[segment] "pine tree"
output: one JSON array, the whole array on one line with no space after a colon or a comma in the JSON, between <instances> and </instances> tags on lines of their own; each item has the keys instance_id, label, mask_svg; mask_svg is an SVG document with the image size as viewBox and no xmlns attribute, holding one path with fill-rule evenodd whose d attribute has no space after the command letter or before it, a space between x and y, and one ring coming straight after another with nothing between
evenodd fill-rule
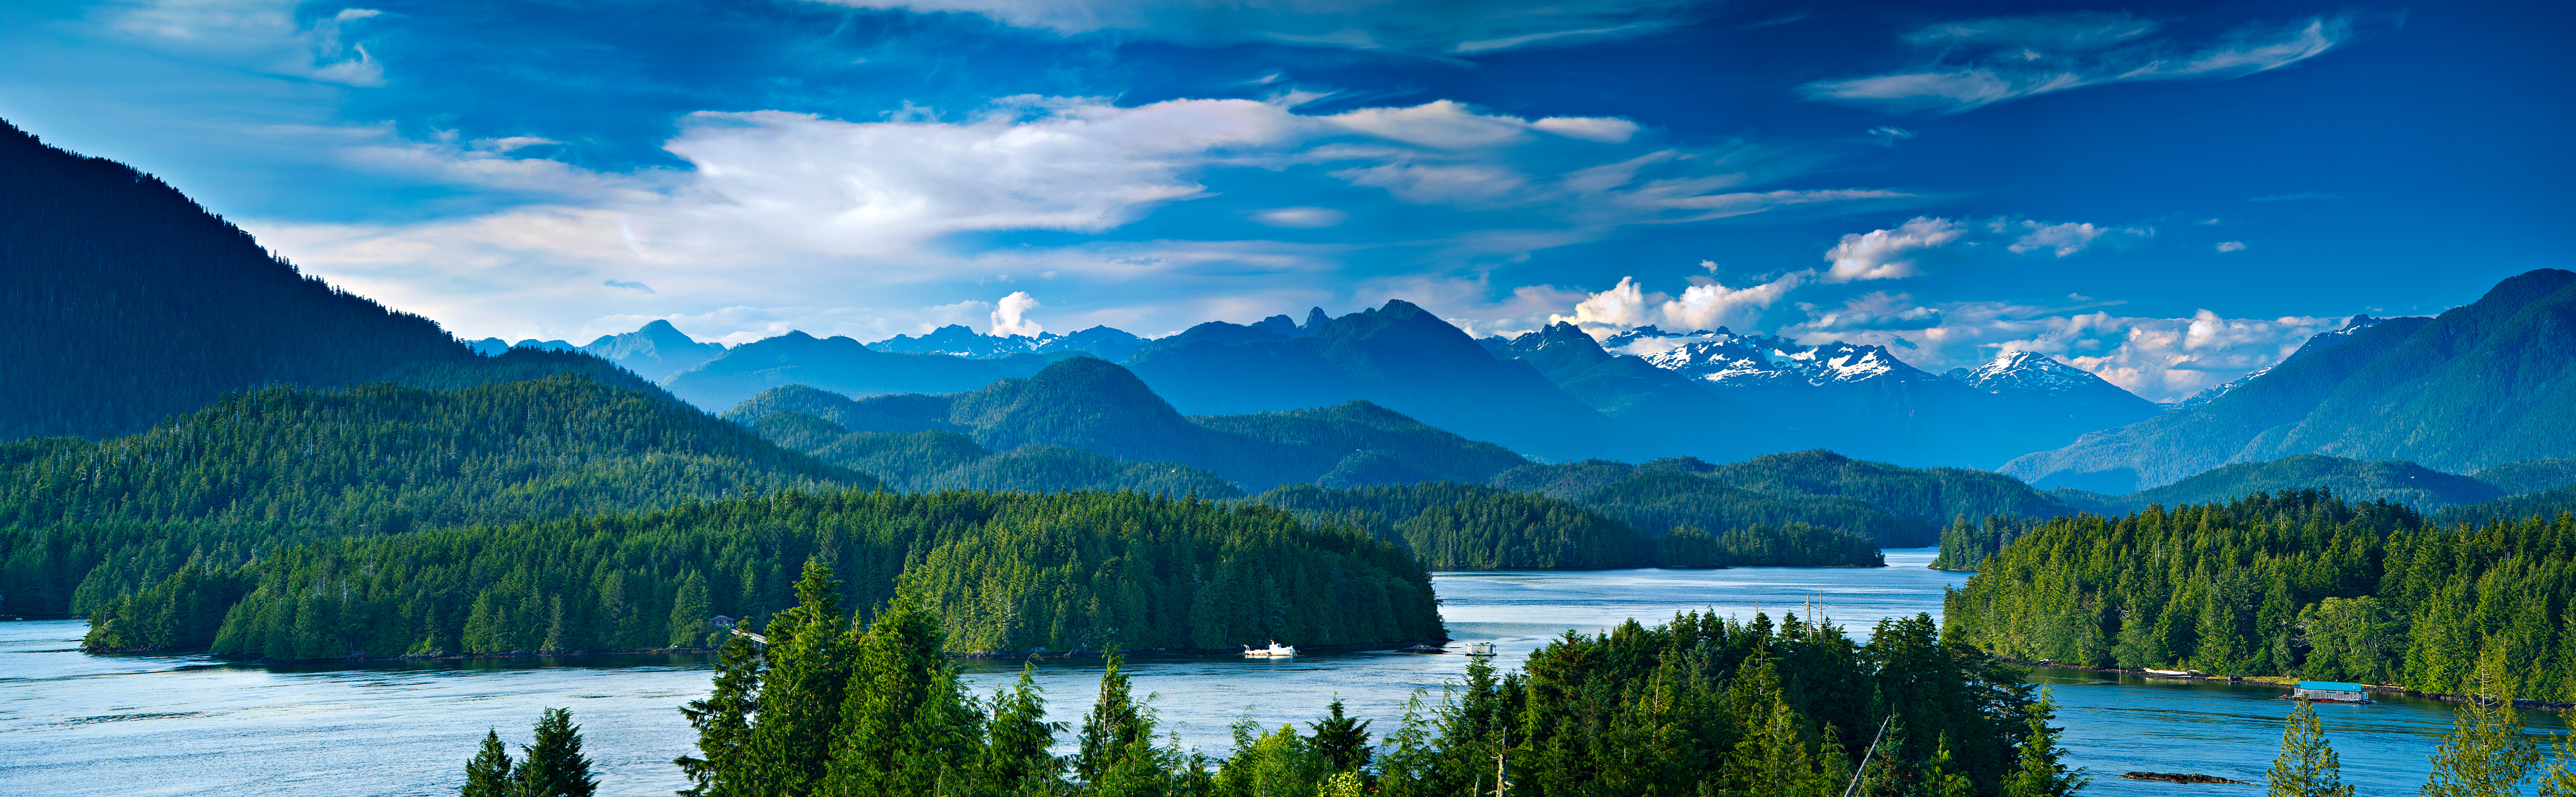
<instances>
[{"instance_id":1,"label":"pine tree","mask_svg":"<svg viewBox=\"0 0 2576 797\"><path fill-rule=\"evenodd\" d=\"M2286 721L2279 755L2268 773L2267 797L2353 797L2355 787L2339 782L2339 758L2329 745L2311 701L2301 698Z\"/></svg>"},{"instance_id":2,"label":"pine tree","mask_svg":"<svg viewBox=\"0 0 2576 797\"><path fill-rule=\"evenodd\" d=\"M571 723L568 709L552 708L546 710L534 727L534 744L524 748L525 759L518 769L518 797L591 797L596 789L596 780L591 774L591 761L582 753L579 727Z\"/></svg>"},{"instance_id":3,"label":"pine tree","mask_svg":"<svg viewBox=\"0 0 2576 797\"><path fill-rule=\"evenodd\" d=\"M2019 759L2015 771L2009 775L2003 785L2003 797L2069 797L2089 783L2079 770L2070 770L2058 761L2064 750L2056 744L2063 729L2049 727L2047 723L2053 718L2054 704L2044 689L2041 698L2027 707L2029 731L2019 752Z\"/></svg>"},{"instance_id":4,"label":"pine tree","mask_svg":"<svg viewBox=\"0 0 2576 797\"><path fill-rule=\"evenodd\" d=\"M495 729L488 731L479 751L467 764L465 769L466 781L460 791L460 797L515 797L517 790L513 768L513 763Z\"/></svg>"},{"instance_id":5,"label":"pine tree","mask_svg":"<svg viewBox=\"0 0 2576 797\"><path fill-rule=\"evenodd\" d=\"M685 797L741 797L747 794L745 749L754 713L758 710L763 661L747 637L732 636L721 649L715 668L712 693L706 698L690 702L679 709L699 735L698 747L703 758L686 756L673 760L692 781L692 787L680 793Z\"/></svg>"}]
</instances>

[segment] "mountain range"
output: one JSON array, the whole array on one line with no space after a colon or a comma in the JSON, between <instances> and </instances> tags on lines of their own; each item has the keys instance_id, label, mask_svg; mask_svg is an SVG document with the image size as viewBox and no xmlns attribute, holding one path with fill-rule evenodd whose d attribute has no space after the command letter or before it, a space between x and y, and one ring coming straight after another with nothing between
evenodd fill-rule
<instances>
[{"instance_id":1,"label":"mountain range","mask_svg":"<svg viewBox=\"0 0 2576 797\"><path fill-rule=\"evenodd\" d=\"M2087 434L2067 447L2027 454L2008 462L2001 471L2041 486L2121 493L2161 486L2228 464L2314 453L2356 459L2402 459L2448 473L2468 473L2515 460L2567 456L2576 451L2576 320L2576 272L2543 268L2504 280L2475 302L2429 318L2390 318L2341 330L2326 342L2200 404L2135 423Z\"/></svg>"}]
</instances>

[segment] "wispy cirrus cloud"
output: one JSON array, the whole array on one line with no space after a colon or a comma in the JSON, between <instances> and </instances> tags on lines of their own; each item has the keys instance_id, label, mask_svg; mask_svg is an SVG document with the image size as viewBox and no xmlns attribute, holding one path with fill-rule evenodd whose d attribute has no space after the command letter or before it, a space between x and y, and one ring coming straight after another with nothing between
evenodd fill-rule
<instances>
[{"instance_id":1,"label":"wispy cirrus cloud","mask_svg":"<svg viewBox=\"0 0 2576 797\"><path fill-rule=\"evenodd\" d=\"M1433 0L1300 0L1215 4L1185 0L817 0L835 5L906 10L921 13L972 13L1009 25L1070 35L1109 33L1200 45L1257 42L1420 53L1463 55L1531 47L1567 45L1648 34L1731 11L1728 6L1689 0L1493 0L1468 8Z\"/></svg>"},{"instance_id":2,"label":"wispy cirrus cloud","mask_svg":"<svg viewBox=\"0 0 2576 797\"><path fill-rule=\"evenodd\" d=\"M1881 74L1808 83L1801 90L1809 99L1875 108L1893 113L1958 113L1996 103L2089 86L2136 81L2228 79L2289 66L2322 54L2357 38L2368 20L2354 15L2321 16L2284 24L2245 26L2204 42L2186 43L2166 35L2163 22L2127 14L2083 12L1957 21L1926 26L1900 37L1906 47L1930 54L1929 62Z\"/></svg>"}]
</instances>

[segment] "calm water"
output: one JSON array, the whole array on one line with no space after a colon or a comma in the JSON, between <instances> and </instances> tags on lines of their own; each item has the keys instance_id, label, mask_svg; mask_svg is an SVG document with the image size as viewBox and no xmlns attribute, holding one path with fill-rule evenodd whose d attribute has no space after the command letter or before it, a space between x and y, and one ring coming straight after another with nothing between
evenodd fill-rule
<instances>
[{"instance_id":1,"label":"calm water","mask_svg":"<svg viewBox=\"0 0 2576 797\"><path fill-rule=\"evenodd\" d=\"M664 795L684 785L668 760L689 751L691 735L673 707L707 691L707 662L699 657L637 656L471 663L422 662L296 667L229 664L192 656L90 656L71 650L85 626L79 621L0 622L0 771L10 793L421 795L453 790L484 729L496 726L516 745L542 706L571 706L602 773L602 795ZM1940 588L1964 576L1925 570L1932 550L1891 550L1884 569L1446 573L1436 579L1453 637L1498 643L1507 667L1569 627L1590 632L1632 617L1651 623L1679 611L1708 608L1739 616L1816 606L1863 637L1878 618L1939 611ZM2250 794L2250 788L2121 781L2126 771L2197 772L2256 782L2275 754L2281 718L2289 708L2276 688L2110 678L2080 671L2040 670L2034 679L2055 689L2075 764L2094 770L2093 795ZM1189 743L1222 755L1229 724L1246 715L1266 725L1313 720L1335 695L1354 713L1390 729L1410 694L1457 677L1466 660L1456 656L1349 652L1273 662L1220 657L1142 656L1130 662L1139 691L1153 691L1160 716ZM2328 732L2361 794L2406 794L2421 784L2427 756L2452 716L2447 704L2398 699L2373 706L2322 706ZM1097 661L1042 664L1041 677L1059 719L1077 722L1098 682ZM968 669L979 693L1014 678L1017 666L975 661ZM2531 714L2535 727L2563 728L2556 716Z\"/></svg>"}]
</instances>

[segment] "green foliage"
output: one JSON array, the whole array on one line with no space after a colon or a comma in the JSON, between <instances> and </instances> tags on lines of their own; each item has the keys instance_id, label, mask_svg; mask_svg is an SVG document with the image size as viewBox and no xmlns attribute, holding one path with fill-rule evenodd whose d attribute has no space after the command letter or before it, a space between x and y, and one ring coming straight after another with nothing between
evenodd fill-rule
<instances>
[{"instance_id":1,"label":"green foliage","mask_svg":"<svg viewBox=\"0 0 2576 797\"><path fill-rule=\"evenodd\" d=\"M2455 710L2455 723L2430 757L2431 773L2420 792L2424 797L2518 797L2521 785L2541 758L2538 746L2525 733L2518 710L2513 707L2514 691L2500 687L2500 659L2491 658L2480 668L2470 700Z\"/></svg>"},{"instance_id":2,"label":"green foliage","mask_svg":"<svg viewBox=\"0 0 2576 797\"><path fill-rule=\"evenodd\" d=\"M2101 666L2193 667L2214 672L2394 683L2429 692L2458 693L2484 655L2528 663L2506 676L2524 696L2557 701L2576 697L2576 644L2567 607L2576 596L2576 516L2491 522L2483 526L2429 524L2407 507L2385 502L2350 503L2323 491L2300 490L2211 504L2150 509L2118 519L2089 516L2051 519L1979 565L1980 573L1945 599L1953 636L2009 656Z\"/></svg>"},{"instance_id":3,"label":"green foliage","mask_svg":"<svg viewBox=\"0 0 2576 797\"><path fill-rule=\"evenodd\" d=\"M1971 525L1965 516L1958 517L1941 533L1939 553L1929 567L1940 569L1973 571L1984 561L2022 535L2043 523L2045 519L1987 515L1981 524Z\"/></svg>"},{"instance_id":4,"label":"green foliage","mask_svg":"<svg viewBox=\"0 0 2576 797\"><path fill-rule=\"evenodd\" d=\"M1222 648L1274 639L1319 646L1443 639L1426 573L1401 550L1351 533L1311 530L1275 509L1129 494L791 493L681 506L662 511L281 545L235 563L174 574L96 609L90 646L115 648L206 647L221 656L292 659L439 651L464 653L651 648L689 637L703 615L680 610L693 578L706 584L708 612L754 619L796 604L789 568L817 558L848 579L863 607L891 598L898 573L914 581L920 605L950 630L947 645L960 652L1096 648L1118 639L1140 647Z\"/></svg>"},{"instance_id":5,"label":"green foliage","mask_svg":"<svg viewBox=\"0 0 2576 797\"><path fill-rule=\"evenodd\" d=\"M1728 465L1715 465L1688 458L1658 460L1635 466L1598 460L1560 465L1528 465L1496 477L1495 487L1534 492L1577 502L1642 529L1729 529L1801 523L1852 532L1892 548L1936 544L1938 526L1960 516L2073 514L2065 505L2009 478L1989 472L1951 468L1916 469L1856 460L1820 450L1768 455Z\"/></svg>"},{"instance_id":6,"label":"green foliage","mask_svg":"<svg viewBox=\"0 0 2576 797\"><path fill-rule=\"evenodd\" d=\"M1443 482L1333 490L1310 485L1282 486L1251 500L1283 509L1312 524L1355 527L1382 539L1399 541L1432 569L1592 569L1653 566L1703 568L1743 565L1790 566L1874 566L1883 563L1873 543L1856 536L1802 524L1727 529L1714 535L1696 528L1682 527L1658 539L1641 534L1634 527L1576 503L1542 495Z\"/></svg>"},{"instance_id":7,"label":"green foliage","mask_svg":"<svg viewBox=\"0 0 2576 797\"><path fill-rule=\"evenodd\" d=\"M97 442L57 439L0 444L0 525L29 528L60 523L267 523L380 533L649 508L793 486L873 486L871 479L776 447L728 423L645 394L564 374L540 380L435 391L377 383L330 391L281 386L235 395L136 435Z\"/></svg>"},{"instance_id":8,"label":"green foliage","mask_svg":"<svg viewBox=\"0 0 2576 797\"><path fill-rule=\"evenodd\" d=\"M2311 701L2301 697L2285 722L2280 753L2267 774L2267 797L2354 797L2355 787L2341 783L2339 757L2328 743Z\"/></svg>"},{"instance_id":9,"label":"green foliage","mask_svg":"<svg viewBox=\"0 0 2576 797\"><path fill-rule=\"evenodd\" d=\"M489 730L477 754L469 760L465 768L466 780L460 790L461 797L515 797L515 771L506 747L497 735L497 729Z\"/></svg>"},{"instance_id":10,"label":"green foliage","mask_svg":"<svg viewBox=\"0 0 2576 797\"><path fill-rule=\"evenodd\" d=\"M1099 692L1064 759L1047 752L1056 732L1028 673L979 711L955 691L953 675L936 655L943 631L933 615L907 607L918 599L912 579L866 630L829 625L841 606L831 580L818 565L800 583L800 601L771 624L767 667L810 674L803 681L770 677L746 694L748 656L732 657L719 670L718 696L691 706L692 721L728 715L713 703L746 700L759 704L749 732L805 740L801 762L780 746L765 756L741 756L726 723L700 724L703 759L683 759L702 794L949 794L967 797L1324 797L1453 795L1491 787L1498 765L1518 795L1754 794L1817 797L1840 793L1855 766L1840 729L1898 725L1872 759L1871 795L2065 794L2082 781L2059 767L2049 708L2013 670L1966 646L1941 640L1928 615L1881 622L1870 645L1858 645L1829 623L1757 615L1750 623L1694 612L1649 629L1632 621L1595 637L1569 633L1533 655L1519 672L1499 675L1486 659L1470 660L1463 686L1444 688L1435 706L1419 695L1381 747L1369 746L1369 721L1348 716L1336 700L1304 735L1293 725L1236 724L1233 754L1217 763L1157 741L1155 720L1114 649L1106 654ZM822 783L775 777L774 770L810 766L813 749L834 750ZM2042 785L2039 791L2008 791L2024 780Z\"/></svg>"},{"instance_id":11,"label":"green foliage","mask_svg":"<svg viewBox=\"0 0 2576 797\"><path fill-rule=\"evenodd\" d=\"M742 783L730 777L718 784L720 774L745 772L749 765L747 754L752 718L756 712L767 661L754 650L753 643L745 636L731 635L721 648L709 696L684 705L678 710L698 733L698 747L703 757L683 756L674 760L693 785L679 793L685 797L731 797L747 794Z\"/></svg>"},{"instance_id":12,"label":"green foliage","mask_svg":"<svg viewBox=\"0 0 2576 797\"><path fill-rule=\"evenodd\" d=\"M524 748L525 756L516 771L519 797L589 797L596 792L596 779L590 775L591 761L582 753L579 727L571 723L568 709L547 708L533 730L534 744Z\"/></svg>"}]
</instances>

